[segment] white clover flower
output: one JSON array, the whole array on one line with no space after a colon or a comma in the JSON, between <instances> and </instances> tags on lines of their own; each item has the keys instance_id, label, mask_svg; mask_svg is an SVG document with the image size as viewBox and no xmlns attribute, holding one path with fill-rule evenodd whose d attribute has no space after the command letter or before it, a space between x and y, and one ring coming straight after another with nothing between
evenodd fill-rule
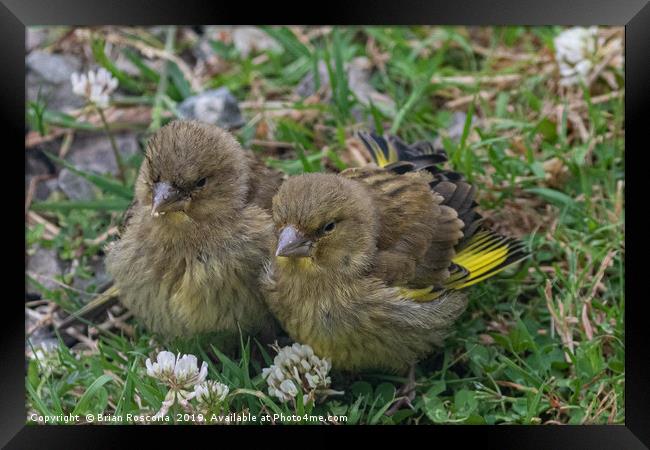
<instances>
[{"instance_id":1,"label":"white clover flower","mask_svg":"<svg viewBox=\"0 0 650 450\"><path fill-rule=\"evenodd\" d=\"M148 358L145 363L147 370L147 374L152 377L156 378L172 387L183 389L192 388L197 384L204 382L207 376L207 364L203 361L199 370L197 357L190 354L181 356L180 354L175 357L173 353L166 351L162 351L157 356L157 361L153 362Z\"/></svg>"},{"instance_id":2,"label":"white clover flower","mask_svg":"<svg viewBox=\"0 0 650 450\"><path fill-rule=\"evenodd\" d=\"M267 382L269 395L277 398L283 402L293 400L301 388L303 393L303 402L318 398L323 399L329 395L341 394L343 393L329 389L331 380L328 374L331 367L330 361L326 358L322 359L315 355L311 346L295 343L291 346L287 346L280 349L276 344L274 348L278 353L274 359L273 365L263 369L262 376Z\"/></svg>"},{"instance_id":3,"label":"white clover flower","mask_svg":"<svg viewBox=\"0 0 650 450\"><path fill-rule=\"evenodd\" d=\"M213 380L209 380L195 386L194 396L200 405L213 406L222 403L225 399L229 392L229 387L222 383Z\"/></svg>"},{"instance_id":4,"label":"white clover flower","mask_svg":"<svg viewBox=\"0 0 650 450\"><path fill-rule=\"evenodd\" d=\"M155 362L148 358L145 363L147 370L147 375L157 379L168 385L170 389L167 394L160 410L156 415L160 417L166 415L170 407L177 401L183 408L188 408L188 401L195 397L196 393L194 390L195 386L202 383L206 380L208 367L204 361L199 370L197 357L190 354L181 356L179 353L176 357L171 352L163 351L158 354Z\"/></svg>"},{"instance_id":5,"label":"white clover flower","mask_svg":"<svg viewBox=\"0 0 650 450\"><path fill-rule=\"evenodd\" d=\"M173 374L176 362L176 358L174 354L168 351L162 351L157 356L157 362L152 362L148 357L145 363L147 370L147 375L154 378L162 379L170 376Z\"/></svg>"},{"instance_id":6,"label":"white clover flower","mask_svg":"<svg viewBox=\"0 0 650 450\"><path fill-rule=\"evenodd\" d=\"M63 373L61 361L57 350L55 347L44 345L36 347L33 352L29 352L28 356L29 358L37 361L37 365L43 376L48 376L54 373Z\"/></svg>"},{"instance_id":7,"label":"white clover flower","mask_svg":"<svg viewBox=\"0 0 650 450\"><path fill-rule=\"evenodd\" d=\"M581 81L586 81L596 61L599 43L598 38L598 28L594 26L589 28L577 27L570 28L562 32L554 39L555 53L555 58L558 65L561 77L560 84L565 86L577 84Z\"/></svg>"},{"instance_id":8,"label":"white clover flower","mask_svg":"<svg viewBox=\"0 0 650 450\"><path fill-rule=\"evenodd\" d=\"M104 108L108 106L111 93L118 87L118 80L111 75L106 69L101 68L96 71L89 71L85 74L73 73L71 77L72 88L74 93L84 98L89 102L99 107Z\"/></svg>"}]
</instances>

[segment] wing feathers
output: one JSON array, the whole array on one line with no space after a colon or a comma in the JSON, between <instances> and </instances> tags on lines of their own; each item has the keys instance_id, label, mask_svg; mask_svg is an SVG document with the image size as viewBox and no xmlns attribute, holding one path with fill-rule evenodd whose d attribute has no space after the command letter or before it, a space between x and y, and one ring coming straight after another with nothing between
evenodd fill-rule
<instances>
[{"instance_id":1,"label":"wing feathers","mask_svg":"<svg viewBox=\"0 0 650 450\"><path fill-rule=\"evenodd\" d=\"M394 136L381 137L373 133L359 133L359 137L370 152L377 165L394 174L405 176L422 172L430 174L429 188L438 199L430 206L434 213L434 222L426 253L416 266L414 275L407 287L400 288L401 295L418 302L432 301L438 298L445 292L465 288L494 275L529 256L522 241L502 236L482 228L483 217L474 210L478 205L475 199L476 187L466 182L461 174L441 168L436 165L448 161L444 150L435 148L430 142L423 141L409 145ZM380 176L383 171L372 175L355 175L359 180L364 181L381 190L386 198L397 201L409 191L410 184L392 183L388 176Z\"/></svg>"}]
</instances>

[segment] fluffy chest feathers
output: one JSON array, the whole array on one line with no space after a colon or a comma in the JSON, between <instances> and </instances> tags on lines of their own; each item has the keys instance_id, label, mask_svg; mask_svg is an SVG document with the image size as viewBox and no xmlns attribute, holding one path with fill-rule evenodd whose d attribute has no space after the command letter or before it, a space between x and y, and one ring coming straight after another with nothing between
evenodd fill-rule
<instances>
[{"instance_id":1,"label":"fluffy chest feathers","mask_svg":"<svg viewBox=\"0 0 650 450\"><path fill-rule=\"evenodd\" d=\"M268 268L264 281L267 302L271 310L292 338L299 342L309 344L319 356L331 358L334 367L339 370L353 370L375 368L400 371L430 351L436 345L441 343L454 319L460 315L466 306L466 296L456 293L451 293L435 301L419 303L400 296L400 288L387 286L383 281L372 276L361 276L353 280L337 278L319 273L319 268L292 267L303 272L299 275L276 259Z\"/></svg>"},{"instance_id":2,"label":"fluffy chest feathers","mask_svg":"<svg viewBox=\"0 0 650 450\"><path fill-rule=\"evenodd\" d=\"M145 216L137 217L107 256L107 266L121 292L121 300L148 328L166 335L192 335L197 333L221 331L237 332L239 324L244 331L254 331L266 323L268 315L259 290L257 279L265 261L271 229L264 212L255 207L250 207L256 211L245 211L236 225L195 227L183 231L181 226L171 234L156 228ZM182 218L164 218L181 221Z\"/></svg>"}]
</instances>

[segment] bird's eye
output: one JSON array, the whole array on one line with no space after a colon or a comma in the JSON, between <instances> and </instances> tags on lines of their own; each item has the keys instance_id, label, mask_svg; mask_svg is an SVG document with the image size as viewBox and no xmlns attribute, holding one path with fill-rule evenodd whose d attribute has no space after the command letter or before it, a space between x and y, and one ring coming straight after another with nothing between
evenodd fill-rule
<instances>
[{"instance_id":1,"label":"bird's eye","mask_svg":"<svg viewBox=\"0 0 650 450\"><path fill-rule=\"evenodd\" d=\"M196 187L201 187L205 186L207 179L208 178L204 177L200 179L196 182Z\"/></svg>"},{"instance_id":2,"label":"bird's eye","mask_svg":"<svg viewBox=\"0 0 650 450\"><path fill-rule=\"evenodd\" d=\"M330 233L334 230L336 225L334 221L333 221L324 225L322 229L323 233Z\"/></svg>"}]
</instances>

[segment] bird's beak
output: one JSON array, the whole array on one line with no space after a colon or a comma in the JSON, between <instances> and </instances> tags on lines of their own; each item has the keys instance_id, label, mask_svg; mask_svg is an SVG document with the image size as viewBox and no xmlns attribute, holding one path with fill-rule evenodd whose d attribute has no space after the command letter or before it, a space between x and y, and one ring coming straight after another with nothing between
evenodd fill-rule
<instances>
[{"instance_id":1,"label":"bird's beak","mask_svg":"<svg viewBox=\"0 0 650 450\"><path fill-rule=\"evenodd\" d=\"M153 187L153 195L151 215L156 217L160 214L172 211L184 210L186 206L187 201L180 191L167 182L156 182Z\"/></svg>"},{"instance_id":2,"label":"bird's beak","mask_svg":"<svg viewBox=\"0 0 650 450\"><path fill-rule=\"evenodd\" d=\"M307 238L292 225L285 226L280 234L275 255L277 256L290 257L307 257L311 255L312 241Z\"/></svg>"}]
</instances>

